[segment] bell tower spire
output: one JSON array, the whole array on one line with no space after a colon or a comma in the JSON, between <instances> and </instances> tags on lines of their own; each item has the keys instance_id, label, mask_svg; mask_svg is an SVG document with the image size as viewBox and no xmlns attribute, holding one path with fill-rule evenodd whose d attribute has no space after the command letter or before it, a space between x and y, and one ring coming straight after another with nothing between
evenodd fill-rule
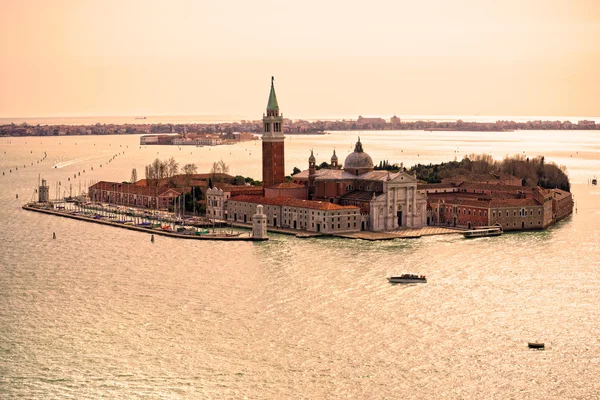
<instances>
[{"instance_id":1,"label":"bell tower spire","mask_svg":"<svg viewBox=\"0 0 600 400\"><path fill-rule=\"evenodd\" d=\"M271 80L271 87L266 112L263 116L262 155L263 160L263 186L267 187L276 185L285 181L284 138L282 131L283 117L280 113L274 86L274 78L272 75Z\"/></svg>"},{"instance_id":2,"label":"bell tower spire","mask_svg":"<svg viewBox=\"0 0 600 400\"><path fill-rule=\"evenodd\" d=\"M274 78L272 75L271 80L271 87L267 108L267 115L270 116L278 116L279 112L279 108L275 91L274 86Z\"/></svg>"}]
</instances>

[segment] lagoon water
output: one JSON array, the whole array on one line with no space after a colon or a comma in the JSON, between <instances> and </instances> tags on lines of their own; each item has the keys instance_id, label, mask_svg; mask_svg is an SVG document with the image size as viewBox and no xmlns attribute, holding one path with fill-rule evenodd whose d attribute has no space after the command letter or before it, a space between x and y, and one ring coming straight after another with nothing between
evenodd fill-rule
<instances>
[{"instance_id":1,"label":"lagoon water","mask_svg":"<svg viewBox=\"0 0 600 400\"><path fill-rule=\"evenodd\" d=\"M384 159L409 165L458 159L469 153L488 153L499 159L507 154L546 155L546 160L567 166L578 211L549 230L470 240L454 235L380 242L327 239L303 239L273 234L265 243L184 241L159 236L153 244L146 234L24 211L20 206L33 198L39 175L48 180L51 192L74 193L94 180L129 180L132 167L142 179L144 166L156 158L175 157L181 165L194 161L203 172L221 158L230 165L230 173L260 178L261 142L214 147L139 146L139 136L0 138L0 241L0 398L38 399L55 398L97 399L180 398L262 398L547 399L599 399L600 395L600 188L588 183L600 170L600 131L443 132L387 131L383 132L341 132L320 136L290 136L286 141L286 170L306 167L310 149L314 149L318 162L328 161L334 147L341 161L351 151L358 135L375 162ZM427 274L427 285L389 285L385 275L403 272ZM527 341L545 341L546 351L529 351Z\"/></svg>"}]
</instances>

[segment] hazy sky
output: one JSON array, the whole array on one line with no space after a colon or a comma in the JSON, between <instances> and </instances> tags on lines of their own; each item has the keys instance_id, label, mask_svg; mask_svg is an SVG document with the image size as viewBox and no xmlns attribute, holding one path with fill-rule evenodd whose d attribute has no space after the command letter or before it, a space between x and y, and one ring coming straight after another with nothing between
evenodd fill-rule
<instances>
[{"instance_id":1,"label":"hazy sky","mask_svg":"<svg viewBox=\"0 0 600 400\"><path fill-rule=\"evenodd\" d=\"M221 115L260 118L267 102L271 74L275 76L279 103L285 116L292 118L306 117L394 115L516 115L600 116L600 0L330 0L230 0L159 1L155 0L0 0L0 117L122 115Z\"/></svg>"}]
</instances>

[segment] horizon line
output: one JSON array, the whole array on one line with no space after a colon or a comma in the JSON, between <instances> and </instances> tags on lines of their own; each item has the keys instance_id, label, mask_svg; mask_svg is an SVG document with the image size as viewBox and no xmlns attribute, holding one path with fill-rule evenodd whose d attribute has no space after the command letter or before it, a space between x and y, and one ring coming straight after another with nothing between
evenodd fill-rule
<instances>
[{"instance_id":1,"label":"horizon line","mask_svg":"<svg viewBox=\"0 0 600 400\"><path fill-rule=\"evenodd\" d=\"M552 121L572 118L600 120L600 116L572 115L505 115L495 114L491 115L465 114L394 114L387 116L380 114L359 114L357 115L301 116L294 118L285 118L292 120L326 121L345 120L355 120L359 117L368 118L380 118L388 120L395 116L401 119L407 119L411 120L420 119L432 120L441 119L467 119L471 120L496 118L500 120L512 119L547 120ZM223 122L260 121L261 117L246 117L242 115L210 114L151 114L141 115L65 115L43 116L0 116L0 120L21 120L32 119L36 120L45 119L79 119L100 118L104 119L109 118L130 118L136 120L151 118L166 118L173 117L177 118L190 117L213 119Z\"/></svg>"}]
</instances>

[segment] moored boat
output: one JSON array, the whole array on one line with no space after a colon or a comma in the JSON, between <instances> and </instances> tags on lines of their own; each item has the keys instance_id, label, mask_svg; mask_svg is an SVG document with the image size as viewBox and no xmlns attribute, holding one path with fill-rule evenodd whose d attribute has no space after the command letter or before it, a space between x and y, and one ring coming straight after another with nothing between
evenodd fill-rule
<instances>
[{"instance_id":1,"label":"moored boat","mask_svg":"<svg viewBox=\"0 0 600 400\"><path fill-rule=\"evenodd\" d=\"M529 348L534 349L545 349L545 344L540 342L529 342L528 345Z\"/></svg>"},{"instance_id":2,"label":"moored boat","mask_svg":"<svg viewBox=\"0 0 600 400\"><path fill-rule=\"evenodd\" d=\"M427 281L425 275L407 274L403 274L399 276L392 276L387 278L390 283L426 283Z\"/></svg>"},{"instance_id":3,"label":"moored boat","mask_svg":"<svg viewBox=\"0 0 600 400\"><path fill-rule=\"evenodd\" d=\"M502 235L503 231L501 226L491 226L489 227L482 227L465 231L463 234L465 238L489 237L494 236L498 236Z\"/></svg>"}]
</instances>

